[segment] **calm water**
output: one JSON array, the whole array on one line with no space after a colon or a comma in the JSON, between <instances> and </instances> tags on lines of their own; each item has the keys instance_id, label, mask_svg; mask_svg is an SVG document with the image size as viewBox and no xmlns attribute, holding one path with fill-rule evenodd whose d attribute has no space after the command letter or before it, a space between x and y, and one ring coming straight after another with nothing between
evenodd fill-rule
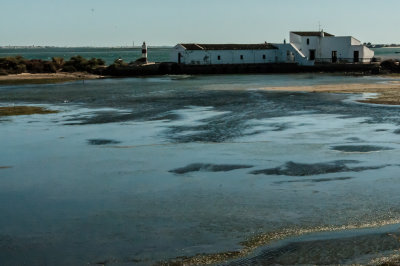
<instances>
[{"instance_id":1,"label":"calm water","mask_svg":"<svg viewBox=\"0 0 400 266\"><path fill-rule=\"evenodd\" d=\"M361 104L354 101L361 95L271 92L259 88L274 86L350 83L379 83L394 80L376 77L308 75L167 76L147 78L110 79L47 85L0 86L0 105L5 106L25 104L42 106L61 111L56 114L9 117L0 119L0 265L83 265L101 263L109 265L147 265L181 256L239 250L243 240L272 232L279 234L288 230L315 232L321 227L333 229L348 225L351 230L307 234L301 237L290 237L260 248L243 260L228 262L233 264L250 262L291 264L298 263L335 264L349 262L365 263L379 256L387 256L398 250L400 243L386 233L398 233L400 218L400 184L398 154L399 150L400 107ZM372 229L360 229L373 225Z\"/></svg>"},{"instance_id":2,"label":"calm water","mask_svg":"<svg viewBox=\"0 0 400 266\"><path fill-rule=\"evenodd\" d=\"M14 49L4 48L0 50L0 58L3 57L20 55L28 59L34 59L51 60L52 57L61 57L67 60L73 56L80 55L88 59L95 57L105 60L107 64L113 63L116 59L120 58L127 62L135 61L137 59L141 57L141 48L38 48L34 49L30 48L24 49ZM150 48L148 50L148 56L150 61L157 62L166 62L170 61L169 52L171 48Z\"/></svg>"},{"instance_id":3,"label":"calm water","mask_svg":"<svg viewBox=\"0 0 400 266\"><path fill-rule=\"evenodd\" d=\"M372 50L376 51L375 52L375 57L380 57L383 59L400 59L400 48L377 48Z\"/></svg>"},{"instance_id":4,"label":"calm water","mask_svg":"<svg viewBox=\"0 0 400 266\"><path fill-rule=\"evenodd\" d=\"M4 48L0 50L0 58L3 57L20 55L28 59L34 59L51 60L52 57L62 57L68 60L70 58L76 55L80 55L88 59L93 57L97 58L101 58L106 61L107 65L113 63L116 59L120 58L127 62L133 61L141 56L141 49L137 48L47 48L25 49L14 49ZM170 61L170 52L172 48L152 48L150 47L148 51L149 60L156 62L166 62ZM376 57L380 57L383 59L395 58L400 59L400 53L395 52L400 52L400 48L378 48L374 49Z\"/></svg>"}]
</instances>

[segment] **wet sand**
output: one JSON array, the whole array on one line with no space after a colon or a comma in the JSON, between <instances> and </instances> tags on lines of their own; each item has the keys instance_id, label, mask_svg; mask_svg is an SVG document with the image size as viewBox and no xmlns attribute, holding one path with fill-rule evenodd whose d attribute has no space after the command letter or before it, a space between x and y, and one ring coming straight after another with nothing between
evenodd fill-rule
<instances>
[{"instance_id":1,"label":"wet sand","mask_svg":"<svg viewBox=\"0 0 400 266\"><path fill-rule=\"evenodd\" d=\"M80 80L97 79L102 78L102 76L81 72L68 73L66 72L61 72L59 73L41 73L35 74L27 73L17 74L13 74L2 76L0 76L0 85L9 85L30 84L38 84L57 83L71 81Z\"/></svg>"},{"instance_id":2,"label":"wet sand","mask_svg":"<svg viewBox=\"0 0 400 266\"><path fill-rule=\"evenodd\" d=\"M372 97L364 100L359 100L359 102L378 104L399 105L400 103L400 81L391 81L393 82L378 84L335 84L325 85L303 86L274 87L264 87L263 90L274 91L286 91L301 92L324 93L377 93L376 97Z\"/></svg>"}]
</instances>

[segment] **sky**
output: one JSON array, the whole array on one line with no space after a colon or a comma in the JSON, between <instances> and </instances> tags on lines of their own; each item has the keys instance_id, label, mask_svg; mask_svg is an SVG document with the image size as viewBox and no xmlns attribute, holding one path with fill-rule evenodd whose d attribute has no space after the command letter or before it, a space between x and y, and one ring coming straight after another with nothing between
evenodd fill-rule
<instances>
[{"instance_id":1,"label":"sky","mask_svg":"<svg viewBox=\"0 0 400 266\"><path fill-rule=\"evenodd\" d=\"M0 0L0 46L11 45L90 46L116 46L139 45L145 40L150 46L173 45L183 42L212 43L259 43L264 42L279 43L288 38L289 31L317 31L320 25L327 32L340 36L353 36L363 42L382 43L400 43L400 36L398 28L400 24L400 0L306 0L302 1L288 0L144 0Z\"/></svg>"}]
</instances>

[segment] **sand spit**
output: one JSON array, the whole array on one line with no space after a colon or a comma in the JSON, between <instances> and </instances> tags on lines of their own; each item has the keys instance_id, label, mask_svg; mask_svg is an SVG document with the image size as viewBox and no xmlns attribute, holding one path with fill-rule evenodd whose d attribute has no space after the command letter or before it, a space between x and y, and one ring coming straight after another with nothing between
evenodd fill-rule
<instances>
[{"instance_id":1,"label":"sand spit","mask_svg":"<svg viewBox=\"0 0 400 266\"><path fill-rule=\"evenodd\" d=\"M96 79L103 78L103 76L80 72L69 73L65 72L61 72L57 73L41 73L35 74L27 73L17 74L13 74L2 76L0 76L0 85L9 85L30 84L37 84L56 83L72 81L79 80L83 80Z\"/></svg>"},{"instance_id":2,"label":"sand spit","mask_svg":"<svg viewBox=\"0 0 400 266\"><path fill-rule=\"evenodd\" d=\"M230 251L212 254L199 254L192 257L180 257L165 261L159 262L155 265L203 265L218 264L232 262L234 260L246 257L259 248L280 240L316 233L330 232L334 233L346 230L371 229L389 225L397 225L400 221L397 219L391 219L381 222L374 222L362 224L353 224L338 226L325 226L310 228L288 228L278 231L255 235L251 238L240 243L242 248L236 251ZM397 257L393 258L388 258L383 262L384 258L376 259L377 260L370 263L374 265L380 265L380 262L389 263L394 263L400 258ZM387 264L390 265L399 265L397 264Z\"/></svg>"},{"instance_id":3,"label":"sand spit","mask_svg":"<svg viewBox=\"0 0 400 266\"><path fill-rule=\"evenodd\" d=\"M303 86L274 87L268 87L262 88L263 90L274 91L286 91L301 92L324 93L377 93L376 97L360 100L358 101L365 103L381 104L396 105L400 105L400 81L392 81L392 82L377 84L335 84L325 85Z\"/></svg>"},{"instance_id":4,"label":"sand spit","mask_svg":"<svg viewBox=\"0 0 400 266\"><path fill-rule=\"evenodd\" d=\"M9 116L24 115L41 114L45 114L58 113L59 111L54 110L50 110L43 107L29 106L12 106L8 107L0 107L0 117L3 116Z\"/></svg>"}]
</instances>

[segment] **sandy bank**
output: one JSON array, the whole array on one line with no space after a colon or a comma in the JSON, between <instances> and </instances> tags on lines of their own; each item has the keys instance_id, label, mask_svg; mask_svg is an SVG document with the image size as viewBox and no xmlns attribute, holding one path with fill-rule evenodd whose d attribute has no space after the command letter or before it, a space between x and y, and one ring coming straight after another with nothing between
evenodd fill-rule
<instances>
[{"instance_id":1,"label":"sandy bank","mask_svg":"<svg viewBox=\"0 0 400 266\"><path fill-rule=\"evenodd\" d=\"M266 87L262 89L272 91L295 91L302 92L325 93L377 93L377 97L359 101L361 102L379 104L400 105L400 81L393 81L393 82L378 84L335 84L325 85L303 86L274 87Z\"/></svg>"},{"instance_id":2,"label":"sandy bank","mask_svg":"<svg viewBox=\"0 0 400 266\"><path fill-rule=\"evenodd\" d=\"M0 117L5 116L25 115L38 114L43 114L58 113L58 111L54 110L50 110L43 107L27 106L10 106L8 107L0 107Z\"/></svg>"},{"instance_id":3,"label":"sandy bank","mask_svg":"<svg viewBox=\"0 0 400 266\"><path fill-rule=\"evenodd\" d=\"M0 76L0 85L7 85L30 84L36 84L55 83L71 81L77 80L81 80L96 79L104 77L103 76L86 73L80 72L69 73L65 72L60 72L58 73L41 73L35 74L27 73L17 74L13 74L2 76Z\"/></svg>"}]
</instances>

